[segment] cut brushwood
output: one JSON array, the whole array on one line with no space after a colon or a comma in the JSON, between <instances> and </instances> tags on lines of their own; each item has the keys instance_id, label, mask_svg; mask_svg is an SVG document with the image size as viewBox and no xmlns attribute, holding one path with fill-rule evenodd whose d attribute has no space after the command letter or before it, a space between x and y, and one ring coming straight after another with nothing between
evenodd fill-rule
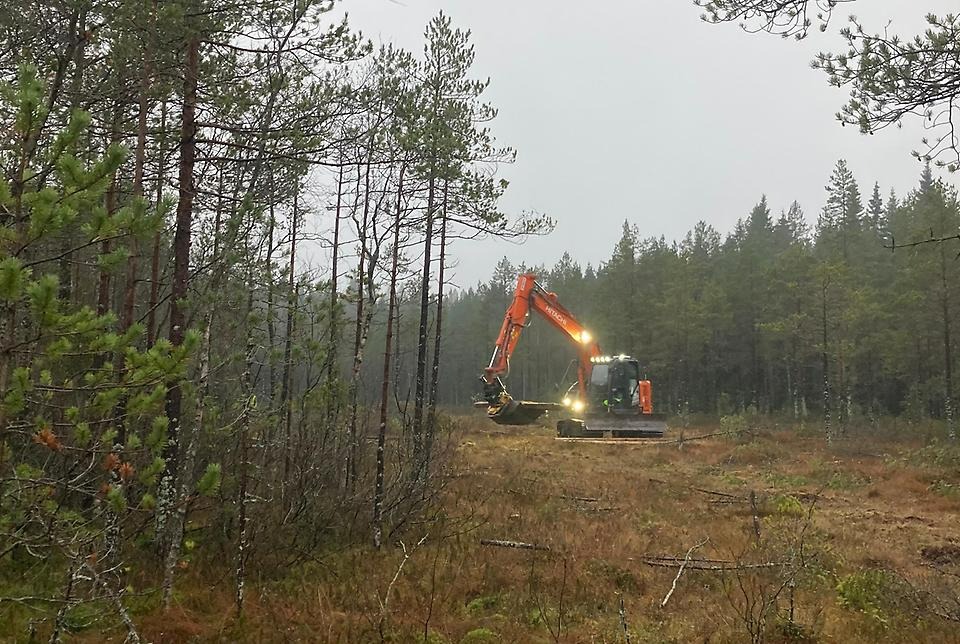
<instances>
[{"instance_id":1,"label":"cut brushwood","mask_svg":"<svg viewBox=\"0 0 960 644\"><path fill-rule=\"evenodd\" d=\"M664 608L676 589L679 580L683 572L688 564L693 551L703 546L709 541L709 537L705 537L705 538L693 546L688 550L684 559L680 565L676 576L674 579L670 589L662 601L659 607Z\"/></svg>"},{"instance_id":2,"label":"cut brushwood","mask_svg":"<svg viewBox=\"0 0 960 644\"><path fill-rule=\"evenodd\" d=\"M549 551L550 547L545 545L507 540L503 540L481 539L480 544L484 546L489 546L510 548L534 550Z\"/></svg>"}]
</instances>

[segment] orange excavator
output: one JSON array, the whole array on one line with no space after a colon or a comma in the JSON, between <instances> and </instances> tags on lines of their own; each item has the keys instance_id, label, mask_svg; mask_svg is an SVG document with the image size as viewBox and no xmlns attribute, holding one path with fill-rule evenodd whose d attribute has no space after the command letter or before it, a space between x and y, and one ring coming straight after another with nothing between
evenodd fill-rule
<instances>
[{"instance_id":1,"label":"orange excavator","mask_svg":"<svg viewBox=\"0 0 960 644\"><path fill-rule=\"evenodd\" d=\"M605 355L590 333L559 301L556 294L548 291L536 281L536 274L525 273L519 276L513 300L506 313L491 359L482 376L484 400L477 405L487 405L487 416L496 423L506 425L529 425L549 411L568 412L569 417L557 421L557 434L564 438L580 438L597 437L626 438L662 436L666 429L665 415L653 413L651 381L642 378L638 361L626 355ZM519 341L522 330L528 325L531 312L538 314L572 341L577 350L577 382L568 389L561 402L516 401L507 391L502 379L509 374L510 360Z\"/></svg>"}]
</instances>

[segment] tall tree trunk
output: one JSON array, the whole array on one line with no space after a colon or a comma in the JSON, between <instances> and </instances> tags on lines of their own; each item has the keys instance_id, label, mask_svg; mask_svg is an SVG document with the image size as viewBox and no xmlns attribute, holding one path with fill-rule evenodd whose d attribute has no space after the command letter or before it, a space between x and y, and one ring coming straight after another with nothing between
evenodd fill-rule
<instances>
[{"instance_id":1,"label":"tall tree trunk","mask_svg":"<svg viewBox=\"0 0 960 644\"><path fill-rule=\"evenodd\" d=\"M326 394L328 407L322 447L326 445L327 438L331 433L336 431L337 421L339 414L339 397L334 388L337 373L338 351L339 340L340 336L338 307L338 293L340 237L342 199L344 187L344 159L341 151L339 158L335 215L332 249L329 314L329 330L326 360Z\"/></svg>"},{"instance_id":2,"label":"tall tree trunk","mask_svg":"<svg viewBox=\"0 0 960 644\"><path fill-rule=\"evenodd\" d=\"M842 436L846 433L851 414L851 404L849 391L848 360L845 349L845 339L850 336L842 314L838 315L837 334L835 346L837 352L837 361L838 371L837 375L836 410L838 434Z\"/></svg>"},{"instance_id":3,"label":"tall tree trunk","mask_svg":"<svg viewBox=\"0 0 960 644\"><path fill-rule=\"evenodd\" d=\"M823 421L825 434L828 442L832 440L831 417L831 394L828 353L827 298L828 282L824 282L821 287L822 297L822 351L821 355L823 378Z\"/></svg>"},{"instance_id":4,"label":"tall tree trunk","mask_svg":"<svg viewBox=\"0 0 960 644\"><path fill-rule=\"evenodd\" d=\"M181 552L181 546L187 519L187 513L192 483L191 476L196 458L199 440L199 434L203 426L206 401L209 391L209 368L211 353L211 339L216 307L212 306L205 317L204 327L198 354L197 400L193 426L181 429L179 437L181 443L180 460L180 473L174 481L175 491L174 503L168 518L169 534L164 562L163 605L165 609L169 609L172 602L175 573Z\"/></svg>"},{"instance_id":5,"label":"tall tree trunk","mask_svg":"<svg viewBox=\"0 0 960 644\"><path fill-rule=\"evenodd\" d=\"M151 276L150 297L148 305L147 330L147 346L154 346L157 336L156 315L159 298L159 286L160 258L163 222L160 222L154 235L151 259ZM158 144L158 151L157 174L155 190L155 209L160 210L163 194L163 186L165 179L166 149L166 130L167 102L165 98L161 103L160 116L160 128Z\"/></svg>"},{"instance_id":6,"label":"tall tree trunk","mask_svg":"<svg viewBox=\"0 0 960 644\"><path fill-rule=\"evenodd\" d=\"M133 180L133 198L142 199L144 192L143 182L146 154L148 95L150 84L150 65L148 60L142 71L138 104L137 142L136 147ZM138 265L139 241L135 235L131 235L124 296L120 319L120 330L125 333L134 324ZM125 411L128 397L125 393L121 397L116 409L117 425L117 443L120 447L126 444L126 432ZM118 374L118 381L122 380L124 372L124 356L119 354L116 358L116 366Z\"/></svg>"},{"instance_id":7,"label":"tall tree trunk","mask_svg":"<svg viewBox=\"0 0 960 644\"><path fill-rule=\"evenodd\" d=\"M243 406L238 423L238 449L239 457L237 478L238 482L237 500L238 534L236 557L235 590L235 605L238 615L242 614L245 597L246 565L247 550L249 546L247 530L248 524L248 507L247 500L250 482L249 430L255 408L252 371L256 346L252 321L254 304L253 299L254 286L252 253L248 250L247 299L247 308L245 317L246 339L244 370L240 378ZM285 445L285 453L289 451Z\"/></svg>"},{"instance_id":8,"label":"tall tree trunk","mask_svg":"<svg viewBox=\"0 0 960 644\"><path fill-rule=\"evenodd\" d=\"M73 52L73 75L70 92L70 104L71 112L80 109L82 94L82 82L86 64L85 53L86 37L81 37ZM65 230L62 234L62 256L58 262L59 290L59 298L64 302L68 302L72 295L73 285L70 254L71 240ZM75 34L87 34L87 6L82 6L79 10Z\"/></svg>"},{"instance_id":9,"label":"tall tree trunk","mask_svg":"<svg viewBox=\"0 0 960 644\"><path fill-rule=\"evenodd\" d=\"M183 102L180 139L179 192L173 248L174 268L170 301L169 341L175 347L182 346L185 335L185 321L184 302L188 293L189 267L194 192L194 169L196 154L196 104L197 98L200 42L198 36L192 36L186 45L185 57ZM179 543L173 544L164 535L174 502L179 473L179 437L181 426L182 391L180 382L176 380L170 383L166 399L166 415L168 420L167 437L163 455L166 466L160 485L157 530L167 549L179 548ZM169 535L174 537L180 531L175 528ZM189 472L183 472L183 476L189 476ZM168 566L177 563L168 561Z\"/></svg>"},{"instance_id":10,"label":"tall tree trunk","mask_svg":"<svg viewBox=\"0 0 960 644\"><path fill-rule=\"evenodd\" d=\"M111 291L111 280L110 269L106 264L100 267L97 297L97 315L104 316L110 311ZM112 174L110 183L105 196L105 206L107 217L111 219L118 209L118 176L119 170L115 170ZM116 145L121 140L119 131L122 105L119 99L114 107L109 144L111 146ZM103 257L111 253L111 242L109 236L100 243L100 252Z\"/></svg>"},{"instance_id":11,"label":"tall tree trunk","mask_svg":"<svg viewBox=\"0 0 960 644\"><path fill-rule=\"evenodd\" d=\"M337 190L335 210L334 233L332 246L330 307L330 322L327 359L328 363L328 380L333 381L336 365L336 349L338 345L338 330L336 310L338 299L338 266L340 243L340 228L342 201L344 182L344 172L343 159L341 154L338 173Z\"/></svg>"},{"instance_id":12,"label":"tall tree trunk","mask_svg":"<svg viewBox=\"0 0 960 644\"><path fill-rule=\"evenodd\" d=\"M376 475L373 505L373 544L378 550L382 544L382 505L384 493L385 447L388 413L389 390L392 346L396 305L399 246L402 211L403 178L406 164L402 164L399 173L390 276L386 334L385 341L377 442L376 463Z\"/></svg>"},{"instance_id":13,"label":"tall tree trunk","mask_svg":"<svg viewBox=\"0 0 960 644\"><path fill-rule=\"evenodd\" d=\"M422 473L424 428L423 417L426 383L430 280L431 270L431 255L433 239L433 217L435 201L436 183L435 169L431 166L428 187L428 199L427 204L420 300L420 314L418 334L416 379L413 418L413 453L418 474Z\"/></svg>"},{"instance_id":14,"label":"tall tree trunk","mask_svg":"<svg viewBox=\"0 0 960 644\"><path fill-rule=\"evenodd\" d=\"M951 441L957 440L953 404L951 329L949 286L946 251L943 243L940 243L941 293L944 361L945 388L944 403L945 420L947 424L948 436Z\"/></svg>"},{"instance_id":15,"label":"tall tree trunk","mask_svg":"<svg viewBox=\"0 0 960 644\"><path fill-rule=\"evenodd\" d=\"M448 181L444 179L441 215L438 278L438 291L435 318L435 338L430 381L428 409L426 420L424 458L424 477L429 476L429 468L436 427L436 412L442 340L443 294L445 274L445 260L447 221L448 189Z\"/></svg>"},{"instance_id":16,"label":"tall tree trunk","mask_svg":"<svg viewBox=\"0 0 960 644\"><path fill-rule=\"evenodd\" d=\"M133 180L133 197L138 200L144 197L144 188L143 181L145 168L149 101L149 92L151 84L152 65L149 52L145 52L145 61L141 76L138 103L137 138ZM131 239L131 246L127 264L127 274L125 294L121 317L121 328L125 330L130 328L134 322L139 251L139 241L134 235Z\"/></svg>"},{"instance_id":17,"label":"tall tree trunk","mask_svg":"<svg viewBox=\"0 0 960 644\"><path fill-rule=\"evenodd\" d=\"M364 181L364 199L362 219L358 230L359 252L357 275L357 294L353 366L350 384L350 414L346 468L346 476L347 488L352 490L357 476L357 466L356 462L358 446L357 423L360 374L363 358L363 347L366 331L364 305L365 295L366 266L369 256L367 245L367 232L369 223L370 183L371 159L368 155ZM371 311L373 304L371 300L369 307ZM372 146L369 152L372 157Z\"/></svg>"},{"instance_id":18,"label":"tall tree trunk","mask_svg":"<svg viewBox=\"0 0 960 644\"><path fill-rule=\"evenodd\" d=\"M277 394L277 371L273 353L276 341L275 306L275 299L273 273L273 261L274 237L276 224L274 199L275 189L274 175L271 169L269 177L269 201L268 212L269 216L266 254L265 263L265 272L267 296L267 305L266 318L268 336L266 360L269 371L269 397L270 409L274 409L274 401Z\"/></svg>"},{"instance_id":19,"label":"tall tree trunk","mask_svg":"<svg viewBox=\"0 0 960 644\"><path fill-rule=\"evenodd\" d=\"M298 304L298 294L295 269L299 206L299 185L293 197L293 203L289 265L288 294L283 360L284 366L280 396L280 403L284 416L284 444L290 446L292 439L292 403L291 399L292 375L292 339L294 331L295 315ZM285 471L285 481L288 476Z\"/></svg>"},{"instance_id":20,"label":"tall tree trunk","mask_svg":"<svg viewBox=\"0 0 960 644\"><path fill-rule=\"evenodd\" d=\"M182 444L181 461L181 473L176 482L175 507L173 511L174 521L170 523L170 529L173 534L166 555L164 573L164 606L168 608L172 599L176 565L181 552L180 547L187 519L187 508L192 482L190 476L193 471L201 432L210 389L209 381L210 365L212 354L211 340L218 304L219 285L224 274L224 270L214 270L211 290L214 298L204 318L204 323L198 355L199 355L196 406L192 428L181 428L180 439ZM219 254L221 224L224 205L223 180L223 171L220 170L220 184L213 231L213 257L217 258Z\"/></svg>"}]
</instances>

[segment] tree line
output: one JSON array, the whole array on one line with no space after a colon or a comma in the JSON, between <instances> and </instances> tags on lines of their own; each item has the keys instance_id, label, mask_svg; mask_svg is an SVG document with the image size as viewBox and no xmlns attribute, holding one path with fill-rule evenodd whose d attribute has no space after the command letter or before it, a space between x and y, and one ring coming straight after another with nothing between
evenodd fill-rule
<instances>
[{"instance_id":1,"label":"tree line","mask_svg":"<svg viewBox=\"0 0 960 644\"><path fill-rule=\"evenodd\" d=\"M662 237L644 237L629 219L609 259L598 266L582 266L568 253L553 267L514 265L504 257L489 280L451 296L445 318L462 332L445 340L442 397L452 405L467 405L478 389L475 379L487 359L519 272L532 270L595 334L605 351L637 356L654 384L655 406L669 413L730 414L750 409L797 418L822 418L828 433L839 434L855 421L874 421L886 415L946 419L953 437L956 391L954 380L955 327L960 305L956 236L960 221L956 189L933 176L928 164L915 188L902 198L875 185L864 195L845 161L838 161L826 185L826 201L812 226L798 202L775 215L765 197L725 237L703 220L680 241L669 242ZM523 398L556 399L575 377L573 347L544 321L533 318L515 356L507 389Z\"/></svg>"}]
</instances>

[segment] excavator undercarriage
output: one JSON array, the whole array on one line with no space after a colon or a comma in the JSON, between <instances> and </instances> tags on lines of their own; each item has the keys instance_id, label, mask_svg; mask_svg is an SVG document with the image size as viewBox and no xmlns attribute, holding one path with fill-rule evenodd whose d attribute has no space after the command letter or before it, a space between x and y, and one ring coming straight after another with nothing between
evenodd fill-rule
<instances>
[{"instance_id":1,"label":"excavator undercarriage","mask_svg":"<svg viewBox=\"0 0 960 644\"><path fill-rule=\"evenodd\" d=\"M563 438L658 438L664 435L666 428L666 416L661 414L651 414L644 417L634 417L627 419L618 419L612 422L608 419L592 418L588 421L577 419L562 419L557 421L557 436Z\"/></svg>"}]
</instances>

